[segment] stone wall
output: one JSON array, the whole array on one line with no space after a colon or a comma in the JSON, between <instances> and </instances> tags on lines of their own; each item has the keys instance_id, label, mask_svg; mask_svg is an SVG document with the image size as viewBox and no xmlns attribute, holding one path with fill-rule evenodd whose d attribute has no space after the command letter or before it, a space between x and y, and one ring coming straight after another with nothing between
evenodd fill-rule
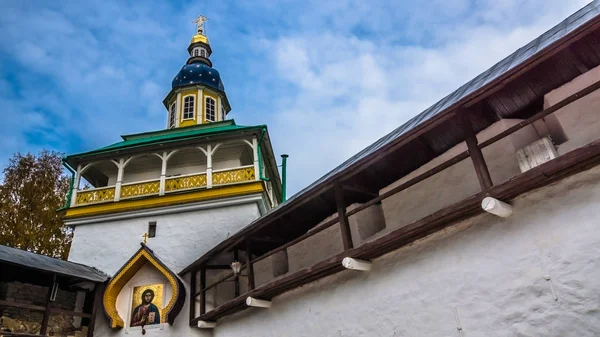
<instances>
[{"instance_id":1,"label":"stone wall","mask_svg":"<svg viewBox=\"0 0 600 337\"><path fill-rule=\"evenodd\" d=\"M2 329L8 329L13 332L32 333L39 333L43 316L43 311L34 310L22 308L6 307L0 311L2 319ZM0 283L0 299L40 306L45 306L48 291L48 287L44 287L20 282L11 282L9 283ZM49 318L47 334L51 336L65 336L73 334L75 330L73 323L73 316L52 313ZM59 290L55 300L51 307L74 311L77 296L77 292L71 292L63 290Z\"/></svg>"}]
</instances>

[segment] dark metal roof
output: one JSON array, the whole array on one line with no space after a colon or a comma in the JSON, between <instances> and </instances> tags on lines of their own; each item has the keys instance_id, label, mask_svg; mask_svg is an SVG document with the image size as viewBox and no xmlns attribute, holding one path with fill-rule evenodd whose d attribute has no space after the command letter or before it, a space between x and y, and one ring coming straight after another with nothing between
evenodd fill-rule
<instances>
[{"instance_id":1,"label":"dark metal roof","mask_svg":"<svg viewBox=\"0 0 600 337\"><path fill-rule=\"evenodd\" d=\"M201 63L185 64L172 81L172 88L175 88L198 84L203 84L224 93L224 85L217 70Z\"/></svg>"},{"instance_id":2,"label":"dark metal roof","mask_svg":"<svg viewBox=\"0 0 600 337\"><path fill-rule=\"evenodd\" d=\"M540 36L516 51L439 101L404 124L356 154L328 173L275 208L214 247L182 272L186 272L202 263L218 252L232 248L249 236L274 235L290 240L304 233L317 223L336 211L332 188L334 182L351 183L375 193L443 153L462 140L462 133L450 117L461 108L478 106L479 111L471 111L473 128L478 131L503 118L521 118L536 111L543 102L544 94L600 64L600 29L596 29L600 21L600 0L595 0ZM364 202L359 195L345 194L346 207L354 202ZM268 251L270 247L253 247L254 252Z\"/></svg>"},{"instance_id":3,"label":"dark metal roof","mask_svg":"<svg viewBox=\"0 0 600 337\"><path fill-rule=\"evenodd\" d=\"M106 274L92 267L68 261L58 259L30 252L1 245L0 246L0 263L6 263L21 266L26 268L39 270L96 282L103 282L110 278Z\"/></svg>"}]
</instances>

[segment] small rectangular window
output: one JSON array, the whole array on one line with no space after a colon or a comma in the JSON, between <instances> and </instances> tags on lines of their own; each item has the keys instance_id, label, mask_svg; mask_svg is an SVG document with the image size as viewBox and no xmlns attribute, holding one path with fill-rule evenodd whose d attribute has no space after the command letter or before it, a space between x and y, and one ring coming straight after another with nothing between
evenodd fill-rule
<instances>
[{"instance_id":1,"label":"small rectangular window","mask_svg":"<svg viewBox=\"0 0 600 337\"><path fill-rule=\"evenodd\" d=\"M186 96L185 98L184 96L183 115L183 119L186 120L190 119L194 119L194 103L195 96Z\"/></svg>"},{"instance_id":2,"label":"small rectangular window","mask_svg":"<svg viewBox=\"0 0 600 337\"><path fill-rule=\"evenodd\" d=\"M176 119L176 107L175 103L173 103L170 108L169 115L169 128L171 128L175 127Z\"/></svg>"},{"instance_id":3,"label":"small rectangular window","mask_svg":"<svg viewBox=\"0 0 600 337\"><path fill-rule=\"evenodd\" d=\"M148 237L151 238L155 237L156 235L156 230L157 222L155 221L151 221L153 222L149 222L148 233Z\"/></svg>"},{"instance_id":4,"label":"small rectangular window","mask_svg":"<svg viewBox=\"0 0 600 337\"><path fill-rule=\"evenodd\" d=\"M206 97L206 117L205 117L207 121L215 122L216 120L216 113L215 109L216 103L214 99L210 97Z\"/></svg>"}]
</instances>

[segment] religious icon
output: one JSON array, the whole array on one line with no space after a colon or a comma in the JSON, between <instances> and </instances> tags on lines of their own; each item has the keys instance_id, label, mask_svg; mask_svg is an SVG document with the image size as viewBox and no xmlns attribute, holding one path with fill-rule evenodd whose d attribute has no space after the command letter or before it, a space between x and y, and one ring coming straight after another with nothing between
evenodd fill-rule
<instances>
[{"instance_id":1,"label":"religious icon","mask_svg":"<svg viewBox=\"0 0 600 337\"><path fill-rule=\"evenodd\" d=\"M135 287L133 293L132 306L133 310L131 314L130 327L141 326L157 324L161 323L160 311L159 307L161 307L163 294L163 284L158 284L156 285L151 285Z\"/></svg>"}]
</instances>

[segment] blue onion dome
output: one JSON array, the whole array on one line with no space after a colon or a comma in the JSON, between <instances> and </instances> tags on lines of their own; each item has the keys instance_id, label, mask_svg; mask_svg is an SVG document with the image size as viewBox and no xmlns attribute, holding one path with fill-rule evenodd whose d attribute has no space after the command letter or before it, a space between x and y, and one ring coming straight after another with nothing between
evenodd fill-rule
<instances>
[{"instance_id":1,"label":"blue onion dome","mask_svg":"<svg viewBox=\"0 0 600 337\"><path fill-rule=\"evenodd\" d=\"M186 64L182 68L172 81L172 88L187 86L197 84L202 84L220 91L224 92L224 86L219 73L217 70L197 61L196 63Z\"/></svg>"}]
</instances>

